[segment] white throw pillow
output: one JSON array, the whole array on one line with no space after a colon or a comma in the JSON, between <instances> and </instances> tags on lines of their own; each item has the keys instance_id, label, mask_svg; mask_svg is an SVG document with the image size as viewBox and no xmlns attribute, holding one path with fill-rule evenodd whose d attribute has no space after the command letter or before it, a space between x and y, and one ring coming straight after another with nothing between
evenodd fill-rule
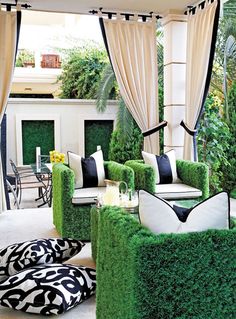
<instances>
[{"instance_id":1,"label":"white throw pillow","mask_svg":"<svg viewBox=\"0 0 236 319\"><path fill-rule=\"evenodd\" d=\"M90 187L105 186L105 181L104 183L105 175L103 156L102 150L99 150L91 155L90 157L84 158L72 152L68 152L68 163L70 168L74 171L75 175L75 188L83 188Z\"/></svg>"},{"instance_id":2,"label":"white throw pillow","mask_svg":"<svg viewBox=\"0 0 236 319\"><path fill-rule=\"evenodd\" d=\"M181 233L203 231L210 229L229 229L229 195L225 192L219 193L207 199L190 209L186 210L188 215L186 221L182 222L178 217L177 214L171 205L163 199L155 196L143 190L139 191L139 214L141 223L153 232L157 234L162 233Z\"/></svg>"},{"instance_id":3,"label":"white throw pillow","mask_svg":"<svg viewBox=\"0 0 236 319\"><path fill-rule=\"evenodd\" d=\"M179 181L178 177L177 176L176 161L175 150L171 150L160 156L149 153L142 151L142 154L145 164L151 165L154 168L156 176L156 184L163 184L178 183Z\"/></svg>"}]
</instances>

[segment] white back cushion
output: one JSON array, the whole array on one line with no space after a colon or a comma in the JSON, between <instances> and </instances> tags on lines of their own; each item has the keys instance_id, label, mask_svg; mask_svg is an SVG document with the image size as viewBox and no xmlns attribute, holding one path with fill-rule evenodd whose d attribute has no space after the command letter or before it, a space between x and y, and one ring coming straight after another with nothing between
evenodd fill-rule
<instances>
[{"instance_id":1,"label":"white back cushion","mask_svg":"<svg viewBox=\"0 0 236 319\"><path fill-rule=\"evenodd\" d=\"M171 205L163 199L155 196L145 191L141 190L139 193L139 214L141 223L153 232L157 234L162 233L178 233L204 231L210 229L229 229L229 198L226 192L219 193L213 196L192 208L185 223L180 221Z\"/></svg>"}]
</instances>

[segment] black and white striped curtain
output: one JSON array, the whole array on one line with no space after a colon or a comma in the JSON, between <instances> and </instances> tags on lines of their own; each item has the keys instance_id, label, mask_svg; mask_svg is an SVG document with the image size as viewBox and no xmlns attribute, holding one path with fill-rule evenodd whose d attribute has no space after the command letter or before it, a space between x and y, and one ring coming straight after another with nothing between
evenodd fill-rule
<instances>
[{"instance_id":1,"label":"black and white striped curtain","mask_svg":"<svg viewBox=\"0 0 236 319\"><path fill-rule=\"evenodd\" d=\"M18 6L16 11L10 11L0 10L0 123L1 125L4 116L11 87L15 61L20 28L21 16L20 7ZM0 213L7 209L6 192L5 173L2 166L2 157L0 153ZM1 153L1 147L0 150Z\"/></svg>"},{"instance_id":2,"label":"black and white striped curtain","mask_svg":"<svg viewBox=\"0 0 236 319\"><path fill-rule=\"evenodd\" d=\"M205 3L202 3L193 10L188 13L187 28L187 54L186 77L186 108L184 125L186 128L184 144L184 160L197 160L196 133L198 125L203 109L206 98L208 93L210 82L214 57L216 40L219 19L220 5L220 1L218 0L210 1L206 0Z\"/></svg>"},{"instance_id":3,"label":"black and white striped curtain","mask_svg":"<svg viewBox=\"0 0 236 319\"><path fill-rule=\"evenodd\" d=\"M117 13L115 19L106 19L100 18L100 23L105 45L117 80L121 95L127 107L138 125L143 132L155 127L159 124L158 99L158 84L157 61L156 28L156 16L146 21L140 21L138 15L133 15L132 19L127 20ZM157 132L151 135L144 136L144 150L151 153L159 154L159 136Z\"/></svg>"}]
</instances>

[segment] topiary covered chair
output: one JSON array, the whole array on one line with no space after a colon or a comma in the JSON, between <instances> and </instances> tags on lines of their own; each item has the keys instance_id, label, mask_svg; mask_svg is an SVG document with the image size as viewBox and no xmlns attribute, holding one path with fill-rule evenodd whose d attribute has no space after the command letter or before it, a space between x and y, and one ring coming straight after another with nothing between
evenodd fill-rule
<instances>
[{"instance_id":1,"label":"topiary covered chair","mask_svg":"<svg viewBox=\"0 0 236 319\"><path fill-rule=\"evenodd\" d=\"M142 225L132 216L124 212L120 208L107 206L99 210L99 215L95 210L92 212L93 228L97 233L97 245L92 246L98 250L93 252L93 255L97 261L96 319L162 319L166 318L179 319L193 318L198 319L224 319L235 318L236 310L235 284L236 280L235 268L236 250L236 229L224 230L211 230L199 232L179 234L162 234L156 235Z\"/></svg>"},{"instance_id":2,"label":"topiary covered chair","mask_svg":"<svg viewBox=\"0 0 236 319\"><path fill-rule=\"evenodd\" d=\"M73 170L68 167L68 165L59 163L61 164L54 164L53 167L53 222L57 230L61 236L75 238L81 240L90 240L90 214L91 204L73 204L73 201L77 203L76 198L73 199L75 184L75 175ZM108 162L104 162L106 177L111 180L121 181L125 181L129 188L134 188L134 173L132 169L127 166L110 161ZM81 189L87 191L87 193L92 192L91 188Z\"/></svg>"},{"instance_id":3,"label":"topiary covered chair","mask_svg":"<svg viewBox=\"0 0 236 319\"><path fill-rule=\"evenodd\" d=\"M180 179L180 183L166 184L156 184L156 177L154 168L150 165L145 164L143 160L130 160L125 162L125 165L128 166L134 170L135 178L135 188L145 190L155 194L165 199L185 199L194 198L199 200L202 199L206 199L209 195L209 170L207 165L203 163L194 162L182 160L176 160L176 165L178 177Z\"/></svg>"}]
</instances>

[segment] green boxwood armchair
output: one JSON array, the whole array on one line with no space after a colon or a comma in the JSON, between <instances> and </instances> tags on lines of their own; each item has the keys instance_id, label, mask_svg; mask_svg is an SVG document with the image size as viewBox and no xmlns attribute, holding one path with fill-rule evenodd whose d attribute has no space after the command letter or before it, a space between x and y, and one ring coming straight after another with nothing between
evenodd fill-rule
<instances>
[{"instance_id":1,"label":"green boxwood armchair","mask_svg":"<svg viewBox=\"0 0 236 319\"><path fill-rule=\"evenodd\" d=\"M185 184L189 190L187 188L186 194L187 198L194 198L199 200L209 198L209 170L207 165L203 163L194 162L182 160L176 160L177 174L183 184L172 184L171 188L176 186L176 195L167 196L171 193L171 190L169 194L167 189L169 184L164 185L164 191L160 190L160 194L158 191L158 187L162 188L163 186L156 185L155 179L155 172L152 166L145 164L143 160L130 160L125 162L125 165L128 166L134 170L135 178L135 188L139 190L139 189L143 189L150 192L158 195L166 199L185 199L183 191L181 197L178 197L178 186L182 187L182 189ZM196 191L190 189L190 187L195 189Z\"/></svg>"},{"instance_id":2,"label":"green boxwood armchair","mask_svg":"<svg viewBox=\"0 0 236 319\"><path fill-rule=\"evenodd\" d=\"M236 318L236 299L235 290L236 274L235 270L236 250L236 229L224 230L210 230L202 232L179 234L166 234L156 235L144 227L132 216L124 212L120 208L107 206L97 211L92 211L93 229L93 240L97 238L97 242L91 247L98 249L92 253L97 262L96 319L162 319L166 318L177 319L223 319Z\"/></svg>"},{"instance_id":3,"label":"green boxwood armchair","mask_svg":"<svg viewBox=\"0 0 236 319\"><path fill-rule=\"evenodd\" d=\"M90 240L90 214L91 204L73 204L72 200L74 192L74 172L65 164L54 164L53 167L53 222L57 230L61 236L74 238L82 240ZM104 163L106 178L118 181L125 181L129 188L134 188L134 173L132 169L127 166L110 161Z\"/></svg>"}]
</instances>

